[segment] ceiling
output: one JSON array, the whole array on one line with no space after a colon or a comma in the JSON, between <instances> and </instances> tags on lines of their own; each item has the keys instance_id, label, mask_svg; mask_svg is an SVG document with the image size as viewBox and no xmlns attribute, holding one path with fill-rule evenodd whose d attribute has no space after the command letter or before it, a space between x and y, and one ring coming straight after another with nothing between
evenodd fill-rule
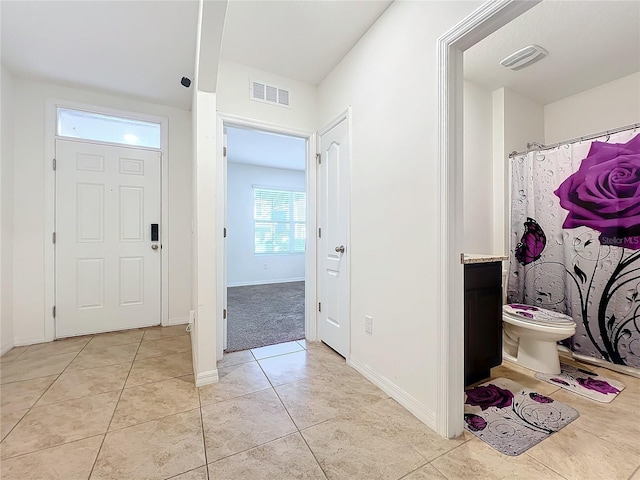
<instances>
[{"instance_id":1,"label":"ceiling","mask_svg":"<svg viewBox=\"0 0 640 480\"><path fill-rule=\"evenodd\" d=\"M301 138L287 136L263 131L232 127L227 127L227 156L229 162L247 164L267 167L300 170L305 170L306 156L306 140Z\"/></svg>"},{"instance_id":2,"label":"ceiling","mask_svg":"<svg viewBox=\"0 0 640 480\"><path fill-rule=\"evenodd\" d=\"M14 1L2 0L0 4L1 14L1 48L2 62L14 75L142 98L157 103L191 109L192 90L179 85L183 76L193 79L195 62L198 3L194 0L144 1Z\"/></svg>"},{"instance_id":3,"label":"ceiling","mask_svg":"<svg viewBox=\"0 0 640 480\"><path fill-rule=\"evenodd\" d=\"M465 52L464 57L465 79L492 91L502 87L507 87L543 104L547 104L630 74L640 71L640 1L561 1L545 0ZM536 63L519 71L513 71L498 64L502 59L529 44L537 44L548 50L549 56Z\"/></svg>"},{"instance_id":4,"label":"ceiling","mask_svg":"<svg viewBox=\"0 0 640 480\"><path fill-rule=\"evenodd\" d=\"M392 0L324 1L251 1L231 0L228 6L222 47L221 58L289 78L314 85L319 84L342 59L388 7Z\"/></svg>"},{"instance_id":5,"label":"ceiling","mask_svg":"<svg viewBox=\"0 0 640 480\"><path fill-rule=\"evenodd\" d=\"M180 85L180 79L185 76L193 80L195 65L198 0L54 1L42 0L28 1L0 0L2 64L16 76L139 98L153 102L187 109L191 108L192 90ZM284 1L252 1L230 0L224 24L223 50L225 59L312 84L318 84L344 56L390 4L391 0L333 1L312 0ZM202 38L216 38L218 33L206 31ZM222 28L222 22L208 22L215 29Z\"/></svg>"}]
</instances>

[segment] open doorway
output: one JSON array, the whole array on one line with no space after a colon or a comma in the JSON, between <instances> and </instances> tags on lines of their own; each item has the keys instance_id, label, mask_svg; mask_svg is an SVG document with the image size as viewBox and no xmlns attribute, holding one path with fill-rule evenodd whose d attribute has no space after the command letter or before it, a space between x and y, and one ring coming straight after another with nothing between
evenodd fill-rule
<instances>
[{"instance_id":1,"label":"open doorway","mask_svg":"<svg viewBox=\"0 0 640 480\"><path fill-rule=\"evenodd\" d=\"M225 351L230 352L305 339L305 278L307 247L307 139L243 126L225 124L227 154L226 197L227 214L226 275L227 292L226 344Z\"/></svg>"}]
</instances>

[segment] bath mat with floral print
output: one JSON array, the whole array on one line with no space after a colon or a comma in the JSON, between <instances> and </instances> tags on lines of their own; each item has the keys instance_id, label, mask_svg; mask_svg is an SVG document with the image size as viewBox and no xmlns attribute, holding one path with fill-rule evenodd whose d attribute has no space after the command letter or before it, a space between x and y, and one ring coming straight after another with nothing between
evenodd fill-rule
<instances>
[{"instance_id":1,"label":"bath mat with floral print","mask_svg":"<svg viewBox=\"0 0 640 480\"><path fill-rule=\"evenodd\" d=\"M561 363L561 373L557 375L550 374L536 373L535 377L541 380L566 389L572 392L586 397L599 402L608 403L614 400L616 397L625 387L621 382L600 376L596 373L588 370L575 367L568 364Z\"/></svg>"},{"instance_id":2,"label":"bath mat with floral print","mask_svg":"<svg viewBox=\"0 0 640 480\"><path fill-rule=\"evenodd\" d=\"M513 456L519 455L546 438L553 433L558 431L579 417L579 412L567 405L533 391L505 378L497 378L466 390L464 410L465 429L503 454Z\"/></svg>"}]
</instances>

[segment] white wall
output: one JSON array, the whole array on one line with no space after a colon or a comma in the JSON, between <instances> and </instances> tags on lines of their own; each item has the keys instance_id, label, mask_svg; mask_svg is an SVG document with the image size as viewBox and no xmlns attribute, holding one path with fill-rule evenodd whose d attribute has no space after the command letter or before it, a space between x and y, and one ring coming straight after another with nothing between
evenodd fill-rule
<instances>
[{"instance_id":1,"label":"white wall","mask_svg":"<svg viewBox=\"0 0 640 480\"><path fill-rule=\"evenodd\" d=\"M193 111L194 127L193 137L194 151L193 161L194 211L193 223L194 227L193 240L194 251L193 260L194 269L193 284L193 309L195 313L194 336L194 368L196 376L196 385L200 386L218 381L217 360L222 358L221 337L222 328L217 322L224 307L223 299L218 296L218 286L222 280L223 268L216 268L222 264L218 255L218 246L223 240L221 231L216 231L216 221L222 210L218 197L221 163L216 161L218 157L216 119L216 94L194 89Z\"/></svg>"},{"instance_id":2,"label":"white wall","mask_svg":"<svg viewBox=\"0 0 640 480\"><path fill-rule=\"evenodd\" d=\"M317 129L317 88L311 85L269 73L246 66L226 61L221 61L218 75L217 98L217 107L219 112L226 114L252 119L278 126L291 128L311 133ZM256 101L250 100L250 83L252 79L266 82L290 91L290 108L282 107Z\"/></svg>"},{"instance_id":3,"label":"white wall","mask_svg":"<svg viewBox=\"0 0 640 480\"><path fill-rule=\"evenodd\" d=\"M305 268L305 254L279 255L255 255L254 249L253 185L305 191L306 176L304 171L263 167L229 162L227 169L227 286L249 285L304 280Z\"/></svg>"},{"instance_id":4,"label":"white wall","mask_svg":"<svg viewBox=\"0 0 640 480\"><path fill-rule=\"evenodd\" d=\"M169 249L166 253L169 257L169 321L186 321L191 302L190 282L191 276L191 115L189 111L153 104L132 99L23 79L14 83L15 118L14 207L14 318L21 320L15 322L14 329L16 345L45 341L45 316L49 317L51 305L45 305L44 251L45 247L45 203L52 201L44 197L45 173L45 156L47 151L45 125L46 100L52 98L166 117L169 119L169 169L168 176L169 198L169 224L166 228L169 234Z\"/></svg>"},{"instance_id":5,"label":"white wall","mask_svg":"<svg viewBox=\"0 0 640 480\"><path fill-rule=\"evenodd\" d=\"M379 384L385 384L397 399L431 427L435 428L438 374L436 310L439 302L438 254L435 234L439 211L437 76L436 42L440 36L479 6L482 2L394 2L319 87L320 126L325 124L352 105L351 226L351 362ZM365 334L364 315L371 315L374 320L373 335Z\"/></svg>"},{"instance_id":6,"label":"white wall","mask_svg":"<svg viewBox=\"0 0 640 480\"><path fill-rule=\"evenodd\" d=\"M464 86L464 220L464 252L489 254L493 253L493 237L494 233L493 220L493 172L492 127L493 109L491 92L482 88L471 82L465 81Z\"/></svg>"},{"instance_id":7,"label":"white wall","mask_svg":"<svg viewBox=\"0 0 640 480\"><path fill-rule=\"evenodd\" d=\"M502 88L492 93L493 101L493 195L493 225L494 229L493 242L493 253L506 255L509 249L509 241L508 232L510 228L509 216L510 212L510 161L508 157L510 152L526 150L527 143L534 142L543 143L544 135L544 109L542 105L526 97L507 88Z\"/></svg>"},{"instance_id":8,"label":"white wall","mask_svg":"<svg viewBox=\"0 0 640 480\"><path fill-rule=\"evenodd\" d=\"M6 353L14 344L13 313L13 163L14 150L13 137L13 117L14 113L13 98L13 77L2 65L0 87L1 92L0 107L1 116L0 125L1 134L0 171L0 354Z\"/></svg>"},{"instance_id":9,"label":"white wall","mask_svg":"<svg viewBox=\"0 0 640 480\"><path fill-rule=\"evenodd\" d=\"M549 104L544 106L544 112L545 144L550 144L631 124L640 122L640 71L633 74Z\"/></svg>"}]
</instances>

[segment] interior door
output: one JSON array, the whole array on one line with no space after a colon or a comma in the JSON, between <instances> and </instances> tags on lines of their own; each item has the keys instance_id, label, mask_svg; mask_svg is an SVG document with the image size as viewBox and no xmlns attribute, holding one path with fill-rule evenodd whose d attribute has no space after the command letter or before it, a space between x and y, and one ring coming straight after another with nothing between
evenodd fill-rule
<instances>
[{"instance_id":1,"label":"interior door","mask_svg":"<svg viewBox=\"0 0 640 480\"><path fill-rule=\"evenodd\" d=\"M320 304L319 321L319 338L340 354L346 357L349 351L350 323L348 270L350 253L347 245L348 223L349 219L348 182L349 167L348 162L348 122L345 118L320 136L321 159L319 177L319 202L318 206L320 233L318 245L319 265L318 291Z\"/></svg>"},{"instance_id":2,"label":"interior door","mask_svg":"<svg viewBox=\"0 0 640 480\"><path fill-rule=\"evenodd\" d=\"M68 140L56 140L56 338L156 325L161 322L161 246L160 242L161 200L161 153L157 151Z\"/></svg>"}]
</instances>

